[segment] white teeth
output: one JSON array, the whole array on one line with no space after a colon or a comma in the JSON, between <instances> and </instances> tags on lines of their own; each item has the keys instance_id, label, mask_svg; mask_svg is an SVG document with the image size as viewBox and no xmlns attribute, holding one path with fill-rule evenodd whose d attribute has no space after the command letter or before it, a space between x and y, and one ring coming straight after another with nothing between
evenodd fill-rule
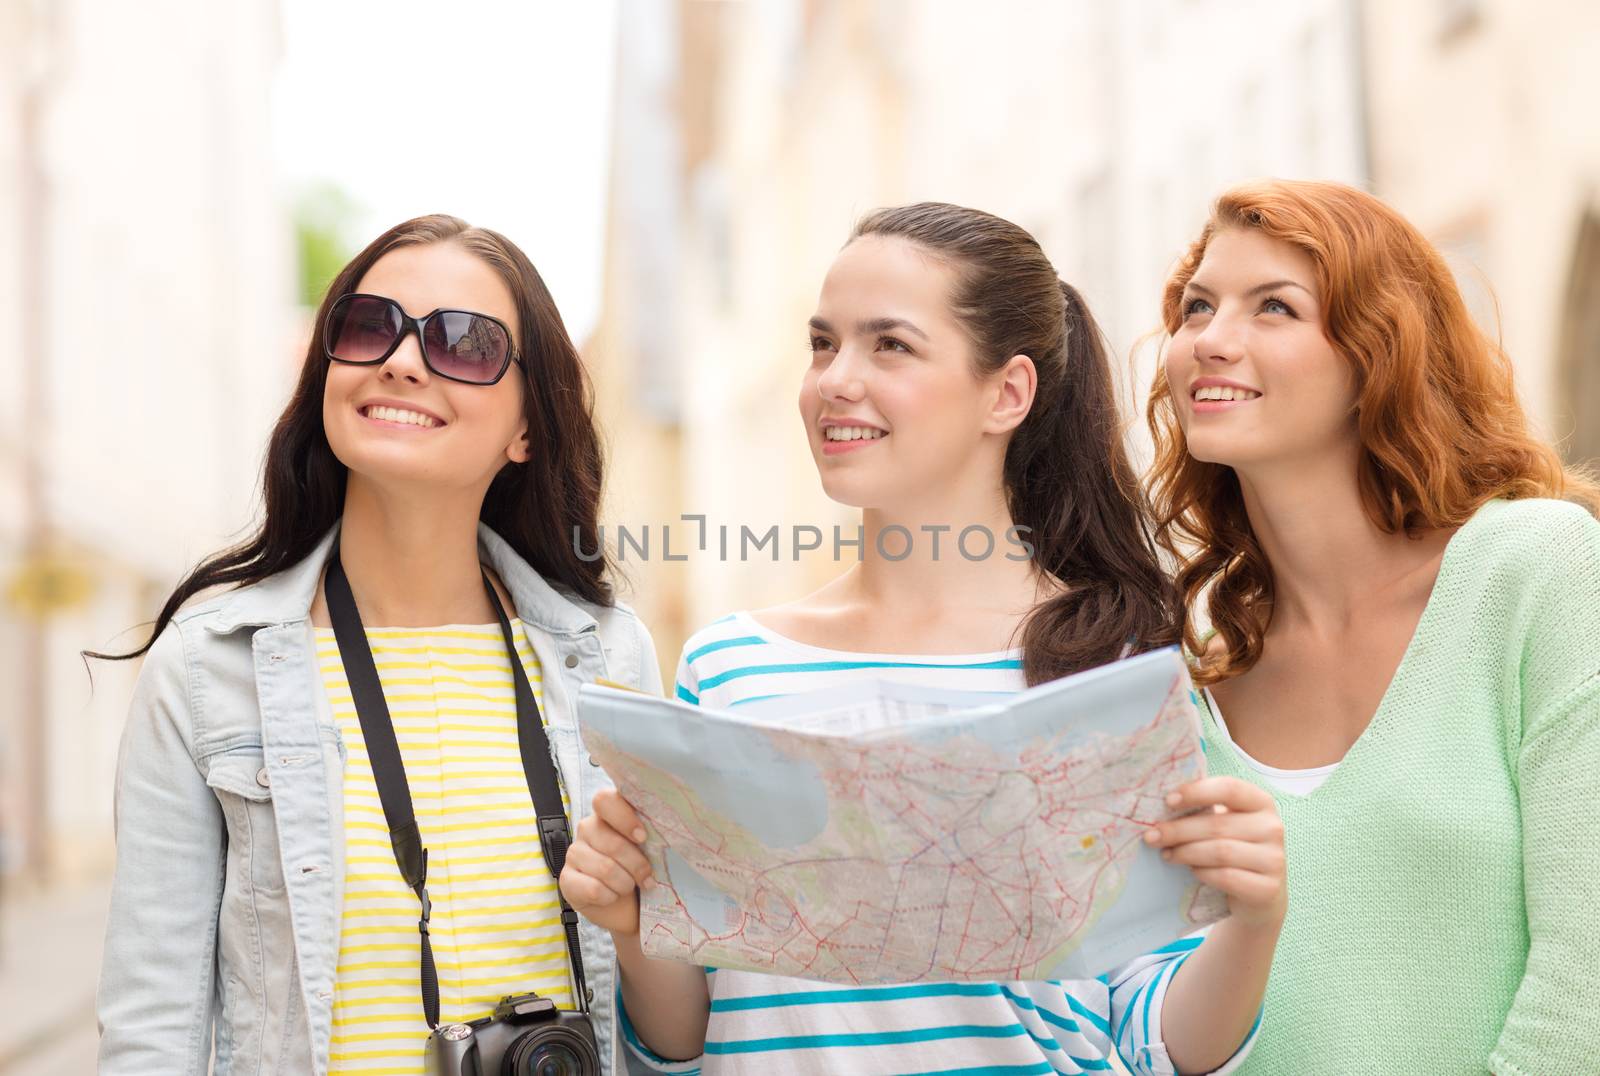
<instances>
[{"instance_id":1,"label":"white teeth","mask_svg":"<svg viewBox=\"0 0 1600 1076\"><path fill-rule=\"evenodd\" d=\"M1259 397L1261 393L1249 389L1224 386L1206 386L1195 390L1193 397L1196 401L1236 401L1251 400Z\"/></svg>"},{"instance_id":2,"label":"white teeth","mask_svg":"<svg viewBox=\"0 0 1600 1076\"><path fill-rule=\"evenodd\" d=\"M845 427L833 426L825 429L825 439L832 441L848 441L861 439L872 440L885 436L884 432L875 428L867 427Z\"/></svg>"},{"instance_id":3,"label":"white teeth","mask_svg":"<svg viewBox=\"0 0 1600 1076\"><path fill-rule=\"evenodd\" d=\"M413 411L383 406L369 406L366 410L367 417L384 421L416 425L425 428L431 428L440 425L439 421L427 415Z\"/></svg>"}]
</instances>

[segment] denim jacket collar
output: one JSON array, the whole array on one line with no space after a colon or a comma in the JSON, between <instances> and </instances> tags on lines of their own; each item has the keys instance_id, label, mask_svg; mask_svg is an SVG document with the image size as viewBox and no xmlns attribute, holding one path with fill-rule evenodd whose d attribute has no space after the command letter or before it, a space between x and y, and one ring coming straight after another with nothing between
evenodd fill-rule
<instances>
[{"instance_id":1,"label":"denim jacket collar","mask_svg":"<svg viewBox=\"0 0 1600 1076\"><path fill-rule=\"evenodd\" d=\"M213 632L225 635L240 628L287 624L307 619L339 526L335 524L307 557L295 565L252 586L243 587L227 596L208 625ZM573 600L559 592L519 556L506 541L481 521L478 527L479 555L488 562L512 595L519 618L553 635L571 635L596 631L597 619Z\"/></svg>"}]
</instances>

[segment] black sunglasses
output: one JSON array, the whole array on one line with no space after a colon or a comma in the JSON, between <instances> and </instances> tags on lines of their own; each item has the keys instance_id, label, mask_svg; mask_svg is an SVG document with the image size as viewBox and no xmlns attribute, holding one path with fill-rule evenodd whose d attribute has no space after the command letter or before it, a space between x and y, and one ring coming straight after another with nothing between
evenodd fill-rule
<instances>
[{"instance_id":1,"label":"black sunglasses","mask_svg":"<svg viewBox=\"0 0 1600 1076\"><path fill-rule=\"evenodd\" d=\"M411 317L392 298L351 292L338 298L330 309L325 327L324 350L329 360L354 365L377 365L390 358L408 333L416 332L426 369L446 379L477 385L491 385L502 379L512 360L522 361L515 353L509 328L493 316L464 310L438 309L420 318Z\"/></svg>"}]
</instances>

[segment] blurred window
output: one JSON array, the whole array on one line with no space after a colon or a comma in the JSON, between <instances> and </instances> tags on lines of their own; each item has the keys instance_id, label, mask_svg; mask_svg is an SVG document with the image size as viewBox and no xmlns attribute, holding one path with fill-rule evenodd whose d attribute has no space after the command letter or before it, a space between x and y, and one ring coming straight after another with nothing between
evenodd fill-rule
<instances>
[{"instance_id":1,"label":"blurred window","mask_svg":"<svg viewBox=\"0 0 1600 1076\"><path fill-rule=\"evenodd\" d=\"M1466 35L1478 26L1481 20L1483 8L1482 0L1436 0L1435 21L1436 39L1442 46Z\"/></svg>"},{"instance_id":2,"label":"blurred window","mask_svg":"<svg viewBox=\"0 0 1600 1076\"><path fill-rule=\"evenodd\" d=\"M1600 214L1591 209L1580 225L1574 255L1562 328L1561 368L1571 416L1570 439L1566 445L1568 458L1574 462L1589 461L1600 464Z\"/></svg>"}]
</instances>

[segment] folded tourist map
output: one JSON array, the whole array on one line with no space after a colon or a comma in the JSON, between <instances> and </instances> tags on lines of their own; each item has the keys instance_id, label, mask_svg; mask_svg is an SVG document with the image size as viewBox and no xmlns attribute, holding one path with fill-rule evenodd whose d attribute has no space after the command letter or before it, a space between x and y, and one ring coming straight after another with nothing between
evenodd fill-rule
<instances>
[{"instance_id":1,"label":"folded tourist map","mask_svg":"<svg viewBox=\"0 0 1600 1076\"><path fill-rule=\"evenodd\" d=\"M721 711L598 684L581 688L578 711L583 743L646 823L645 850L659 885L641 895L640 930L644 951L655 957L852 984L1088 978L1177 939L1226 913L1221 895L1196 883L1188 869L1164 863L1140 838L1148 825L1168 816L1164 795L1204 772L1195 695L1180 652L1166 648L1012 694L956 692L879 680L767 699Z\"/></svg>"}]
</instances>

